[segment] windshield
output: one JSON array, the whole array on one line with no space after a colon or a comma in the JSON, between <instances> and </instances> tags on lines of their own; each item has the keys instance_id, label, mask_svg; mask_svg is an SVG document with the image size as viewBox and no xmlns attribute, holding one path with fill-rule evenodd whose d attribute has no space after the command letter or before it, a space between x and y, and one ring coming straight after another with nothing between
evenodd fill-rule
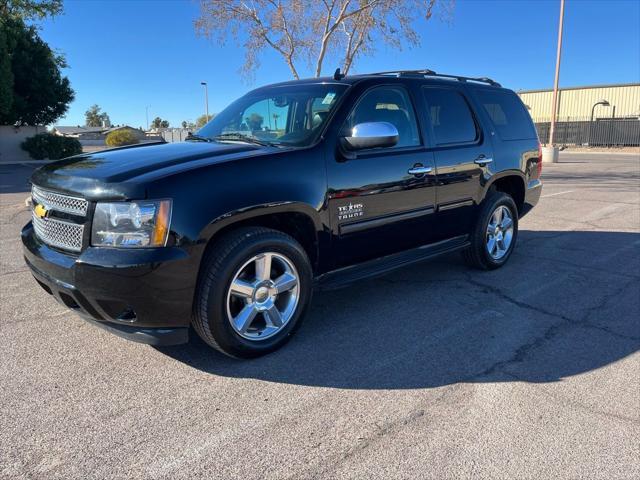
<instances>
[{"instance_id":1,"label":"windshield","mask_svg":"<svg viewBox=\"0 0 640 480\"><path fill-rule=\"evenodd\" d=\"M298 85L275 86L250 93L231 104L197 132L197 136L221 142L243 142L304 147L314 143L325 125L330 113L348 86L338 84L296 84Z\"/></svg>"}]
</instances>

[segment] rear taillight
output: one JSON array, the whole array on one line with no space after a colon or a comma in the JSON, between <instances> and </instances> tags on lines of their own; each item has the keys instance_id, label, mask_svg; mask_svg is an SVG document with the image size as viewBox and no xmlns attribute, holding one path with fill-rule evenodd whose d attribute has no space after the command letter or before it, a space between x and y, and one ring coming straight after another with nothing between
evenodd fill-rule
<instances>
[{"instance_id":1,"label":"rear taillight","mask_svg":"<svg viewBox=\"0 0 640 480\"><path fill-rule=\"evenodd\" d=\"M538 178L540 178L542 170L542 147L541 143L539 143L538 154L537 173Z\"/></svg>"}]
</instances>

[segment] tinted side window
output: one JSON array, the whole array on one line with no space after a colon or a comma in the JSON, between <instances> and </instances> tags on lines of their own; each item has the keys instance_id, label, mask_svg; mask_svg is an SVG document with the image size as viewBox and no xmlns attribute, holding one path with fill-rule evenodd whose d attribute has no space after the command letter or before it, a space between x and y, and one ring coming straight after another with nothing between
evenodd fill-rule
<instances>
[{"instance_id":1,"label":"tinted side window","mask_svg":"<svg viewBox=\"0 0 640 480\"><path fill-rule=\"evenodd\" d=\"M396 147L404 147L421 145L413 107L406 91L400 87L381 86L368 91L361 97L356 106L347 119L345 127L349 130L358 124L368 122L388 122L394 125L399 133L399 140Z\"/></svg>"},{"instance_id":2,"label":"tinted side window","mask_svg":"<svg viewBox=\"0 0 640 480\"><path fill-rule=\"evenodd\" d=\"M496 91L477 89L477 97L493 123L500 137L504 140L526 139L535 138L535 133L531 125L531 120L522 103L514 92L506 91Z\"/></svg>"},{"instance_id":3,"label":"tinted side window","mask_svg":"<svg viewBox=\"0 0 640 480\"><path fill-rule=\"evenodd\" d=\"M440 145L472 142L476 140L478 135L474 119L467 103L463 96L455 90L449 89L432 88L423 88L423 92L432 124L435 137L436 144Z\"/></svg>"},{"instance_id":4,"label":"tinted side window","mask_svg":"<svg viewBox=\"0 0 640 480\"><path fill-rule=\"evenodd\" d=\"M466 100L462 95L454 90L446 88L422 88L426 102L434 132L436 144L443 145L454 143L466 143L475 141L478 136L476 125Z\"/></svg>"}]
</instances>

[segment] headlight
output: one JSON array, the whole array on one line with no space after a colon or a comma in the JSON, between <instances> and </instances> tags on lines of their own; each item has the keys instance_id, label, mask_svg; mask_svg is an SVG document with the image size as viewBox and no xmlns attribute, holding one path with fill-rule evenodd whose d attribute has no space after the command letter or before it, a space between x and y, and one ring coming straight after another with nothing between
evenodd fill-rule
<instances>
[{"instance_id":1,"label":"headlight","mask_svg":"<svg viewBox=\"0 0 640 480\"><path fill-rule=\"evenodd\" d=\"M165 246L167 240L171 215L171 200L162 200L160 201L142 201L128 202L98 203L95 210L92 227L91 244L95 246L105 246L134 248L139 247L158 247Z\"/></svg>"}]
</instances>

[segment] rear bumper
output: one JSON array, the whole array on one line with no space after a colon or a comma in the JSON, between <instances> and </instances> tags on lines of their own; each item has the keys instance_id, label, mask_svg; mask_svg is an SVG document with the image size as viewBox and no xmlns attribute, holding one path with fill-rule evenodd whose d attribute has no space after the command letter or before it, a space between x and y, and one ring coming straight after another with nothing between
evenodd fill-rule
<instances>
[{"instance_id":1,"label":"rear bumper","mask_svg":"<svg viewBox=\"0 0 640 480\"><path fill-rule=\"evenodd\" d=\"M529 181L525 194L524 204L521 212L520 213L520 218L527 214L530 210L538 204L541 194L543 185L540 179Z\"/></svg>"},{"instance_id":2,"label":"rear bumper","mask_svg":"<svg viewBox=\"0 0 640 480\"><path fill-rule=\"evenodd\" d=\"M155 345L173 345L187 342L197 269L187 252L179 248L148 249L133 251L118 249L88 248L78 256L66 254L45 245L36 238L30 222L22 231L23 251L26 263L39 284L60 303L74 311L88 321L117 335L134 341Z\"/></svg>"}]
</instances>

